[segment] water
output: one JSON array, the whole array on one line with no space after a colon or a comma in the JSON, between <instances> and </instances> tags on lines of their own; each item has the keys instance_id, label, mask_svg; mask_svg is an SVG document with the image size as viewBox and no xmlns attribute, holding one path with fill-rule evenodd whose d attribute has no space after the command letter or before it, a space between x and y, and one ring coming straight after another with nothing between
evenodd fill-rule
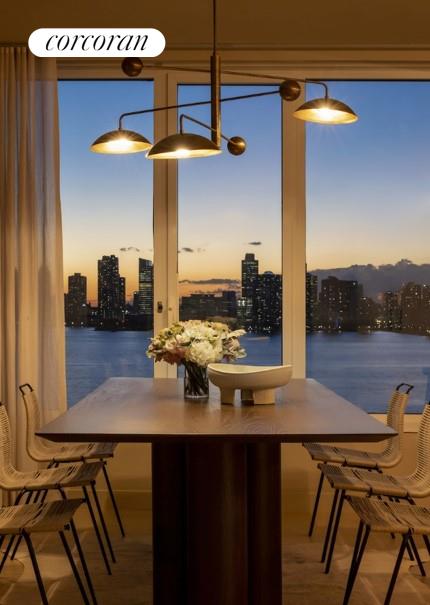
<instances>
[{"instance_id":1,"label":"water","mask_svg":"<svg viewBox=\"0 0 430 605\"><path fill-rule=\"evenodd\" d=\"M69 406L73 405L108 378L114 376L147 377L153 376L153 361L145 355L152 332L126 331L111 332L107 331L98 331L88 328L66 328L67 374L68 398ZM247 352L247 358L239 361L243 363L275 365L281 363L281 336L263 337L246 335L241 340Z\"/></svg>"},{"instance_id":2,"label":"water","mask_svg":"<svg viewBox=\"0 0 430 605\"><path fill-rule=\"evenodd\" d=\"M401 382L406 382L414 385L407 411L416 413L421 411L424 401L430 398L428 382L430 374L430 337L386 332L377 332L365 334L351 332L339 334L318 333L307 336L307 360L308 376L316 379L350 401L370 412L385 412L392 389Z\"/></svg>"},{"instance_id":3,"label":"water","mask_svg":"<svg viewBox=\"0 0 430 605\"><path fill-rule=\"evenodd\" d=\"M349 400L370 412L385 412L391 391L399 382L408 382L415 385L408 411L420 412L424 401L430 399L428 380L430 373L430 337L382 332L366 334L354 333L332 334L317 333L307 336L307 360L308 376L313 377ZM153 375L153 363L145 354L151 332L106 332L83 328L78 329L66 328L68 397L69 405L73 405L109 377L114 376L149 377ZM263 337L247 335L241 339L248 354L242 363L275 365L281 363L281 336Z\"/></svg>"}]
</instances>

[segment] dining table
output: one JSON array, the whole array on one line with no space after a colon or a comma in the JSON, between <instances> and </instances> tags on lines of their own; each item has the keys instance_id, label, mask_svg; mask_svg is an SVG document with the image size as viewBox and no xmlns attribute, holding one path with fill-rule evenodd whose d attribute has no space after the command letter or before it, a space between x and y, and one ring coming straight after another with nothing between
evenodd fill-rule
<instances>
[{"instance_id":1,"label":"dining table","mask_svg":"<svg viewBox=\"0 0 430 605\"><path fill-rule=\"evenodd\" d=\"M211 384L208 402L184 401L183 379L115 377L107 380L66 412L39 430L38 435L56 442L101 442L150 443L152 451L153 578L153 605L282 605L281 476L281 444L309 442L376 442L392 438L396 433L361 409L313 379L294 379L277 390L275 405L242 405L238 397L234 405L221 405L219 390ZM284 488L288 498L288 473L283 473ZM139 450L136 449L135 473L139 473ZM289 456L287 446L282 455Z\"/></svg>"}]
</instances>

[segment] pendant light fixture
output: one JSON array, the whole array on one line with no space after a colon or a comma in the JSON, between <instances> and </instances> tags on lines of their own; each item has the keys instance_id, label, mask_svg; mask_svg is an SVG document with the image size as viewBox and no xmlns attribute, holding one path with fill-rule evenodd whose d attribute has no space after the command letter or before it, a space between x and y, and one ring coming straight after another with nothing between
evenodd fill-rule
<instances>
[{"instance_id":1,"label":"pendant light fixture","mask_svg":"<svg viewBox=\"0 0 430 605\"><path fill-rule=\"evenodd\" d=\"M328 89L324 82L325 90L325 97L314 99L306 102L297 109L293 115L297 118L306 121L325 124L346 124L356 122L358 117L352 109L343 102L333 99L328 96Z\"/></svg>"},{"instance_id":2,"label":"pendant light fixture","mask_svg":"<svg viewBox=\"0 0 430 605\"><path fill-rule=\"evenodd\" d=\"M202 122L184 114L180 115L180 132L169 136L156 143L150 150L147 155L147 159L178 159L202 157L207 157L220 154L222 149L213 141L207 138L197 134L184 132L183 121L188 120L212 131L213 129ZM240 155L246 150L246 143L244 139L237 136L229 138L220 133L220 138L226 140L229 151L234 155Z\"/></svg>"},{"instance_id":3,"label":"pendant light fixture","mask_svg":"<svg viewBox=\"0 0 430 605\"><path fill-rule=\"evenodd\" d=\"M157 69L183 71L196 71L210 74L211 100L163 106L123 113L119 118L118 129L104 134L97 138L90 148L92 152L108 154L121 154L147 151L147 159L178 159L208 157L220 154L222 150L221 145L222 140L226 140L228 152L236 156L243 154L246 149L246 141L240 136L226 137L221 133L221 107L223 103L264 96L279 94L284 101L291 102L296 101L301 95L301 83L307 82L323 86L325 91L324 97L307 101L294 111L294 115L297 119L325 124L345 124L354 122L359 118L352 109L344 103L329 97L327 84L319 80L306 80L281 76L246 73L229 70L221 70L221 59L217 52L217 0L213 0L213 43L209 70L153 65L150 69ZM164 138L152 146L148 139L138 133L123 128L123 120L131 116L205 105L210 105L211 113L210 125L184 114L180 115L180 127L179 132ZM244 76L278 80L275 90L221 98L221 74ZM128 77L137 77L142 73L143 64L140 58L128 57L122 61L122 69ZM210 131L210 138L194 133L185 132L182 125L185 118Z\"/></svg>"},{"instance_id":4,"label":"pendant light fixture","mask_svg":"<svg viewBox=\"0 0 430 605\"><path fill-rule=\"evenodd\" d=\"M136 132L120 128L120 129L106 133L97 138L92 144L90 149L94 152L104 154L126 154L146 151L152 147L151 143L142 135Z\"/></svg>"}]
</instances>

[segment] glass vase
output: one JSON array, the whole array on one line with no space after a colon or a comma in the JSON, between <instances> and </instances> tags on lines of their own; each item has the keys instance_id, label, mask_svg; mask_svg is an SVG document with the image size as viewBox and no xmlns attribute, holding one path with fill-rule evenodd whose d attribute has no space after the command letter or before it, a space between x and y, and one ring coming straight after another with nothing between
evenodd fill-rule
<instances>
[{"instance_id":1,"label":"glass vase","mask_svg":"<svg viewBox=\"0 0 430 605\"><path fill-rule=\"evenodd\" d=\"M209 384L207 372L207 367L202 367L194 363L188 362L185 364L184 387L184 397L186 400L201 401L206 401L209 396Z\"/></svg>"}]
</instances>

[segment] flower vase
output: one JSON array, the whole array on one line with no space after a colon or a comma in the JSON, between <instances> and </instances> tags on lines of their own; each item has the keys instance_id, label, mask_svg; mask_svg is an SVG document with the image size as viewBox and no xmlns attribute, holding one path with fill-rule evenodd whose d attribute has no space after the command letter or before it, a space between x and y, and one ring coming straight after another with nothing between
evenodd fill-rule
<instances>
[{"instance_id":1,"label":"flower vase","mask_svg":"<svg viewBox=\"0 0 430 605\"><path fill-rule=\"evenodd\" d=\"M184 397L186 400L199 401L207 401L209 396L209 383L208 379L207 368L203 367L191 362L184 363L185 368L184 385Z\"/></svg>"}]
</instances>

